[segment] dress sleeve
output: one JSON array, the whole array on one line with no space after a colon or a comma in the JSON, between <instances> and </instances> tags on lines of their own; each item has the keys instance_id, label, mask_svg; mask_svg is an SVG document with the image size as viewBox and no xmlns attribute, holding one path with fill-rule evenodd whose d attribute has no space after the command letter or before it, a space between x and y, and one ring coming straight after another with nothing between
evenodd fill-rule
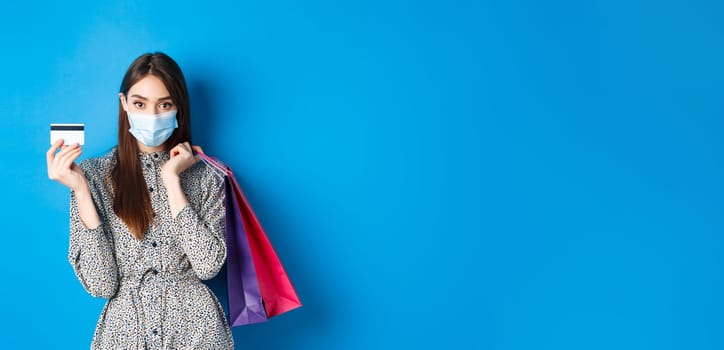
<instances>
[{"instance_id":1,"label":"dress sleeve","mask_svg":"<svg viewBox=\"0 0 724 350\"><path fill-rule=\"evenodd\" d=\"M207 280L216 276L224 264L226 257L225 224L225 196L224 179L209 172L201 185L203 193L202 197L197 206L190 199L188 204L184 206L174 219L173 226L183 250L188 258L195 273L201 280Z\"/></svg>"},{"instance_id":2,"label":"dress sleeve","mask_svg":"<svg viewBox=\"0 0 724 350\"><path fill-rule=\"evenodd\" d=\"M96 208L101 219L101 223L97 228L91 229L86 228L80 218L75 192L70 190L70 235L68 259L77 277L84 288L88 293L95 297L111 298L116 292L118 285L118 273L114 250L114 241L104 222L105 216L98 206L98 195L93 180L86 175Z\"/></svg>"}]
</instances>

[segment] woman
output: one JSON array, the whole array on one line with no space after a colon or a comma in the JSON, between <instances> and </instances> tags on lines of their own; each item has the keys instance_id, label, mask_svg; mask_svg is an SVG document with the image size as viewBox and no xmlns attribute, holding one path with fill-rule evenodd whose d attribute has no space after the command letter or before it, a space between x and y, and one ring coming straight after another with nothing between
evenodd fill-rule
<instances>
[{"instance_id":1,"label":"woman","mask_svg":"<svg viewBox=\"0 0 724 350\"><path fill-rule=\"evenodd\" d=\"M69 261L82 286L91 296L109 298L99 316L90 349L234 349L232 334L218 299L201 280L210 279L218 273L226 259L224 192L224 181L192 153L201 149L191 145L189 98L184 77L177 63L162 52L139 56L129 67L122 81L119 96L118 144L104 156L87 159L75 164L82 151L78 144L64 145L61 139L47 151L48 177L70 188L70 224Z\"/></svg>"}]
</instances>

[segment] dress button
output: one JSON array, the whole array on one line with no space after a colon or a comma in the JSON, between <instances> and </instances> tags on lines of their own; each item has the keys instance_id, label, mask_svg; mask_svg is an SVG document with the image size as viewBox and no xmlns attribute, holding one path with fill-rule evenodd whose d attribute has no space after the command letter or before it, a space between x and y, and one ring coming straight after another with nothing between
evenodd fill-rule
<instances>
[{"instance_id":1,"label":"dress button","mask_svg":"<svg viewBox=\"0 0 724 350\"><path fill-rule=\"evenodd\" d=\"M146 163L146 165L149 169L151 167L151 163Z\"/></svg>"},{"instance_id":2,"label":"dress button","mask_svg":"<svg viewBox=\"0 0 724 350\"><path fill-rule=\"evenodd\" d=\"M155 247L157 246L157 243L156 242L152 242L152 246Z\"/></svg>"},{"instance_id":3,"label":"dress button","mask_svg":"<svg viewBox=\"0 0 724 350\"><path fill-rule=\"evenodd\" d=\"M158 333L156 329L155 329L151 332L155 335Z\"/></svg>"},{"instance_id":4,"label":"dress button","mask_svg":"<svg viewBox=\"0 0 724 350\"><path fill-rule=\"evenodd\" d=\"M149 187L149 191L152 192L154 191L153 187Z\"/></svg>"},{"instance_id":5,"label":"dress button","mask_svg":"<svg viewBox=\"0 0 724 350\"><path fill-rule=\"evenodd\" d=\"M152 272L154 275L157 275L158 273L159 272L155 269L153 269Z\"/></svg>"},{"instance_id":6,"label":"dress button","mask_svg":"<svg viewBox=\"0 0 724 350\"><path fill-rule=\"evenodd\" d=\"M154 152L153 156L154 158L158 158L158 154L155 154Z\"/></svg>"}]
</instances>

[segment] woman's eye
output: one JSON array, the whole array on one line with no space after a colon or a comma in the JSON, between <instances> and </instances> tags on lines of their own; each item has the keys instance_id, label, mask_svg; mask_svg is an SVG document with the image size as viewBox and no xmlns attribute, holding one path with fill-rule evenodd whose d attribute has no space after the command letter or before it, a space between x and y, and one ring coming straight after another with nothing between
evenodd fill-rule
<instances>
[{"instance_id":1,"label":"woman's eye","mask_svg":"<svg viewBox=\"0 0 724 350\"><path fill-rule=\"evenodd\" d=\"M134 105L135 107L141 109L139 108L143 108L143 103L141 102L134 102Z\"/></svg>"},{"instance_id":2,"label":"woman's eye","mask_svg":"<svg viewBox=\"0 0 724 350\"><path fill-rule=\"evenodd\" d=\"M172 107L173 106L172 103L171 103L166 102L161 104L161 108L166 109L168 109Z\"/></svg>"}]
</instances>

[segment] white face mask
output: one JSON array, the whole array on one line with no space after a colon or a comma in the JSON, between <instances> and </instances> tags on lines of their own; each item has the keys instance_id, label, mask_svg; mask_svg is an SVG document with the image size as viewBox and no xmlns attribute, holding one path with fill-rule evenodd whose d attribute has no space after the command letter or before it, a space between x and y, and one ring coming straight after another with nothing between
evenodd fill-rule
<instances>
[{"instance_id":1,"label":"white face mask","mask_svg":"<svg viewBox=\"0 0 724 350\"><path fill-rule=\"evenodd\" d=\"M177 110L156 114L144 114L127 112L129 118L130 126L129 132L140 142L149 147L157 147L167 140L173 132L178 126L176 116Z\"/></svg>"}]
</instances>

